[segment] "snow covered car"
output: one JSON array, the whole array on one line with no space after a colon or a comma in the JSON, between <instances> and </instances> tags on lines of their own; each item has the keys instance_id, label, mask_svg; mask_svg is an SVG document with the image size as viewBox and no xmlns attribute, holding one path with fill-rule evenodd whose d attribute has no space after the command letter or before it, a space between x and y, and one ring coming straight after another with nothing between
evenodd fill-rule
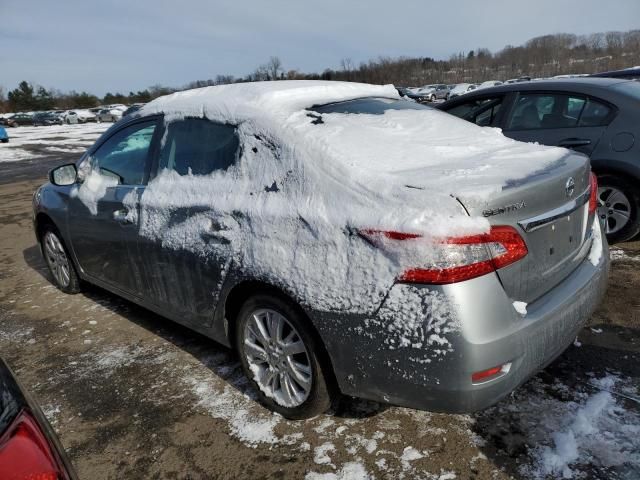
<instances>
[{"instance_id":1,"label":"snow covered car","mask_svg":"<svg viewBox=\"0 0 640 480\"><path fill-rule=\"evenodd\" d=\"M69 124L78 124L79 122L79 117L77 112L69 110L70 111L64 111L60 113L61 118L62 118L64 123Z\"/></svg>"},{"instance_id":2,"label":"snow covered car","mask_svg":"<svg viewBox=\"0 0 640 480\"><path fill-rule=\"evenodd\" d=\"M76 110L77 117L78 123L98 122L97 121L96 114L95 114L89 110L84 109L82 110Z\"/></svg>"},{"instance_id":3,"label":"snow covered car","mask_svg":"<svg viewBox=\"0 0 640 480\"><path fill-rule=\"evenodd\" d=\"M237 350L245 373L265 405L290 418L305 418L325 411L340 393L414 408L444 411L472 411L492 405L561 353L573 340L604 294L608 269L607 245L595 216L596 186L586 157L565 149L518 142L505 137L496 129L482 128L426 106L401 99L394 87L334 82L281 81L217 86L182 92L156 99L109 129L78 162L52 169L49 182L34 192L34 228L55 285L66 293L78 293L83 280L100 286Z\"/></svg>"},{"instance_id":4,"label":"snow covered car","mask_svg":"<svg viewBox=\"0 0 640 480\"><path fill-rule=\"evenodd\" d=\"M115 108L111 109L103 109L99 111L96 115L96 120L98 123L105 122L116 122L121 119L123 115L123 111L120 109Z\"/></svg>"}]
</instances>

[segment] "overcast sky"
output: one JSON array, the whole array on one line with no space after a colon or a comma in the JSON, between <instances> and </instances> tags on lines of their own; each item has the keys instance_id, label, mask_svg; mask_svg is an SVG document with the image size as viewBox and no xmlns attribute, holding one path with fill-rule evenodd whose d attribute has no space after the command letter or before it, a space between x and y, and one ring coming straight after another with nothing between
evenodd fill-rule
<instances>
[{"instance_id":1,"label":"overcast sky","mask_svg":"<svg viewBox=\"0 0 640 480\"><path fill-rule=\"evenodd\" d=\"M138 90L154 84L180 86L192 80L213 78L218 74L246 75L274 55L280 57L285 68L320 72L326 67L339 68L341 58L351 58L356 64L379 55L448 58L451 53L484 47L495 51L508 44L518 45L535 36L561 32L583 34L604 31L640 28L640 0L453 0L449 1L405 0L398 2L371 0L318 0L314 1L254 0L217 1L213 0L0 0L0 85L12 90L22 79L62 90L85 90L101 95L106 92Z\"/></svg>"}]
</instances>

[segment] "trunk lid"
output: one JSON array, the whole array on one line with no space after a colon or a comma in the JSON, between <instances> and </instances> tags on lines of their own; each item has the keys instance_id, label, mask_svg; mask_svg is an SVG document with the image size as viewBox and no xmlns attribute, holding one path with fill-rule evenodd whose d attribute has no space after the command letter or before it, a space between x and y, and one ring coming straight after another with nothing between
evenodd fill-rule
<instances>
[{"instance_id":1,"label":"trunk lid","mask_svg":"<svg viewBox=\"0 0 640 480\"><path fill-rule=\"evenodd\" d=\"M591 241L590 235L593 218L589 218L588 209L590 186L590 165L587 157L571 153L552 165L523 179L511 182L498 193L491 195L489 199L478 200L471 197L457 196L460 202L471 216L485 216L492 225L508 225L516 228L526 243L529 251L526 257L496 272L507 294L514 300L531 303L552 289L574 271L588 254Z\"/></svg>"}]
</instances>

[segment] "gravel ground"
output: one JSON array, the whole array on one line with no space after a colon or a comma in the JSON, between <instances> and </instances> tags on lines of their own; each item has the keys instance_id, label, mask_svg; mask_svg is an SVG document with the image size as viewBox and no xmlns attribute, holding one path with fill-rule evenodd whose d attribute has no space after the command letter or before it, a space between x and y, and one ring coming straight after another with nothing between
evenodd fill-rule
<instances>
[{"instance_id":1,"label":"gravel ground","mask_svg":"<svg viewBox=\"0 0 640 480\"><path fill-rule=\"evenodd\" d=\"M0 352L35 396L60 437L82 479L212 478L353 479L448 479L557 478L555 477L640 479L640 338L640 301L636 295L640 284L640 243L629 243L612 250L613 266L607 298L574 344L559 359L498 405L477 415L434 414L347 399L333 412L308 421L290 422L257 405L232 352L201 336L93 286L77 296L64 295L52 286L32 232L30 212L31 194L52 165L68 162L75 157L44 152L38 161L0 162Z\"/></svg>"}]
</instances>

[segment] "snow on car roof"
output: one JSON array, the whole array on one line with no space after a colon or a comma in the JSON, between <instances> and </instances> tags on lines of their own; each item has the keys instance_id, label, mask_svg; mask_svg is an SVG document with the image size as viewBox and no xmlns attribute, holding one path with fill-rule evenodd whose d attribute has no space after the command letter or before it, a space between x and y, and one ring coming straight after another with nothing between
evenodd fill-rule
<instances>
[{"instance_id":1,"label":"snow on car roof","mask_svg":"<svg viewBox=\"0 0 640 480\"><path fill-rule=\"evenodd\" d=\"M499 129L482 128L435 109L391 109L380 115L337 113L322 114L321 124L309 111L313 106L372 97L402 101L394 86L324 81L276 81L247 83L208 87L180 92L156 99L140 109L141 114L165 113L169 118L190 116L203 117L226 123L240 123L249 119L259 128L276 135L305 155L308 160L331 169L328 160L341 170L340 176L348 181L370 184L390 175L396 177L390 188L396 188L399 180L423 188L433 187L444 195L461 194L481 197L500 190L511 180L520 179L543 169L567 154L565 149L522 143L506 138Z\"/></svg>"},{"instance_id":2,"label":"snow on car roof","mask_svg":"<svg viewBox=\"0 0 640 480\"><path fill-rule=\"evenodd\" d=\"M347 82L313 81L295 80L291 81L253 82L207 87L179 92L156 99L140 109L142 114L163 113L175 113L186 116L203 116L215 120L234 122L252 119L257 115L265 115L276 116L301 110L315 105L372 96L395 98L401 98L393 85L375 85Z\"/></svg>"}]
</instances>

